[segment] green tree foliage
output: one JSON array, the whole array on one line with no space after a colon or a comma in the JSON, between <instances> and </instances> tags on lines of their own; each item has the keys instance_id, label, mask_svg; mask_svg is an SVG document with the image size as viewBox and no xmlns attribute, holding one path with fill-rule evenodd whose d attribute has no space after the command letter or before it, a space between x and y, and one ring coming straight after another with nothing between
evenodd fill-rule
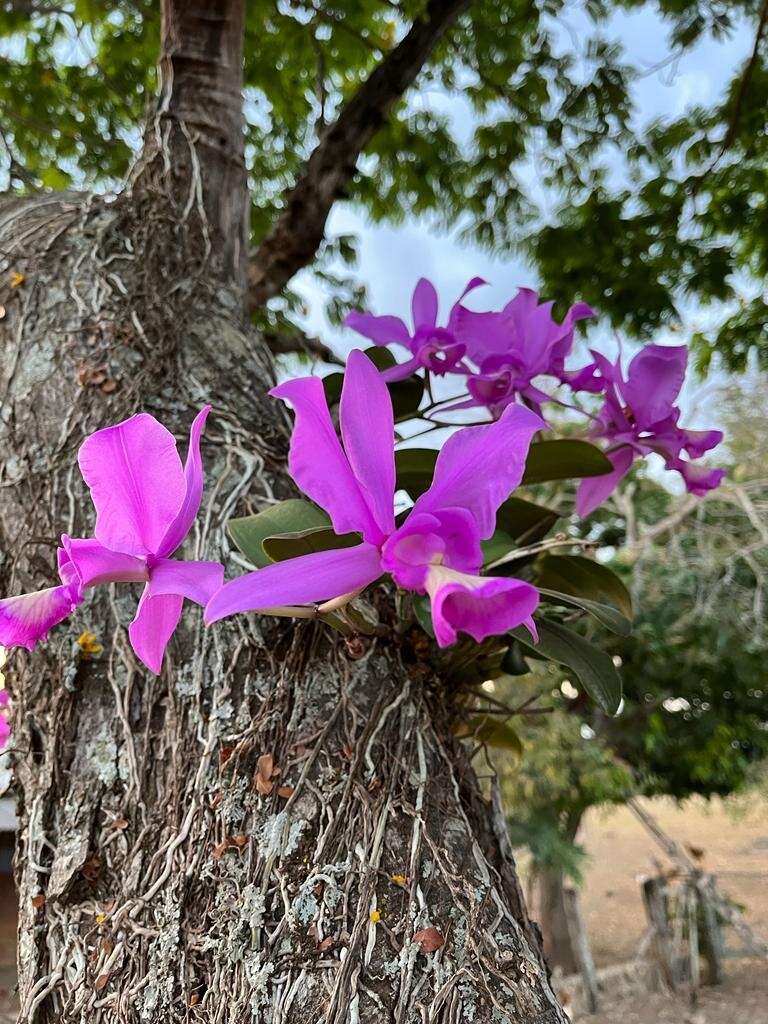
<instances>
[{"instance_id":1,"label":"green tree foliage","mask_svg":"<svg viewBox=\"0 0 768 1024\"><path fill-rule=\"evenodd\" d=\"M399 102L370 144L345 195L372 219L385 222L423 214L444 226L460 224L468 237L498 252L522 250L534 261L546 292L566 302L576 294L600 307L616 326L642 338L678 319L682 297L725 304L714 330L697 338L702 367L717 349L731 369L742 369L753 348L768 366L768 320L760 284L768 271L766 112L768 105L767 3L758 0L585 0L578 6L564 0L474 0L440 43L414 89ZM146 99L153 94L159 22L157 0L129 0L114 6L87 0L7 0L0 4L0 172L12 188L109 187L122 179L140 138ZM254 242L265 236L287 190L327 124L425 7L424 0L277 0L248 6L246 115ZM736 31L754 39L753 52L724 85L719 101L645 126L639 121L634 86L647 69L634 66L615 38L614 15L648 9L659 18L660 63L677 58L706 37L724 38ZM333 314L357 297L352 282L354 238L327 238L314 267L337 293ZM563 198L559 210L544 213L538 201L543 192ZM298 300L288 293L282 307L289 314Z\"/></svg>"},{"instance_id":2,"label":"green tree foliage","mask_svg":"<svg viewBox=\"0 0 768 1024\"><path fill-rule=\"evenodd\" d=\"M558 689L564 674L550 671L539 677L542 701L555 707L553 714L532 718L520 731L523 742L523 760L505 767L505 791L511 810L513 836L530 848L537 866L554 867L578 878L580 851L573 843L574 825L589 806L622 801L629 793L676 798L729 796L752 784L758 767L768 762L768 687L765 674L768 646L765 609L768 591L768 381L757 375L725 389L718 397L728 441L729 481L702 501L670 493L647 470L638 472L623 495L593 518L595 542L632 589L637 613L631 637L605 636L600 644L620 660L625 705L619 717L608 717L582 693L572 676Z\"/></svg>"}]
</instances>

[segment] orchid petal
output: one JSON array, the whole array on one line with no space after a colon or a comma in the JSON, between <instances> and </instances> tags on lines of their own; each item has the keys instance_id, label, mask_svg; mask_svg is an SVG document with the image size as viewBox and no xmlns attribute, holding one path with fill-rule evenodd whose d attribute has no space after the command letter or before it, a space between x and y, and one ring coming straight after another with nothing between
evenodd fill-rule
<instances>
[{"instance_id":1,"label":"orchid petal","mask_svg":"<svg viewBox=\"0 0 768 1024\"><path fill-rule=\"evenodd\" d=\"M446 647L456 642L458 631L466 632L478 643L490 635L502 634L522 624L530 625L531 617L539 602L539 591L531 584L514 578L473 576L451 570L443 566L431 566L427 575L426 588L430 598L434 631L439 647Z\"/></svg>"},{"instance_id":2,"label":"orchid petal","mask_svg":"<svg viewBox=\"0 0 768 1024\"><path fill-rule=\"evenodd\" d=\"M229 582L215 594L206 607L205 620L207 625L238 612L266 610L272 607L315 603L360 590L378 578L382 572L380 556L377 547L365 543L354 547L313 553L270 565Z\"/></svg>"},{"instance_id":3,"label":"orchid petal","mask_svg":"<svg viewBox=\"0 0 768 1024\"><path fill-rule=\"evenodd\" d=\"M5 749L8 740L11 734L11 729L6 716L4 713L0 713L0 750Z\"/></svg>"},{"instance_id":4,"label":"orchid petal","mask_svg":"<svg viewBox=\"0 0 768 1024\"><path fill-rule=\"evenodd\" d=\"M464 572L477 573L482 563L482 551L474 517L466 509L448 508L437 511L433 514L412 512L403 525L384 543L381 560L382 568L391 574L397 584L403 588L423 591L427 573L431 564L439 563Z\"/></svg>"},{"instance_id":5,"label":"orchid petal","mask_svg":"<svg viewBox=\"0 0 768 1024\"><path fill-rule=\"evenodd\" d=\"M109 550L93 538L72 538L62 534L62 547L68 558L60 560L60 569L68 563L74 569L80 591L103 583L122 582L145 582L148 578L147 564L144 560L135 556Z\"/></svg>"},{"instance_id":6,"label":"orchid petal","mask_svg":"<svg viewBox=\"0 0 768 1024\"><path fill-rule=\"evenodd\" d=\"M224 585L224 568L220 563L201 561L185 561L169 559L160 559L152 568L148 585L148 592L151 597L173 594L185 597L204 607L214 594Z\"/></svg>"},{"instance_id":7,"label":"orchid petal","mask_svg":"<svg viewBox=\"0 0 768 1024\"><path fill-rule=\"evenodd\" d=\"M289 453L289 473L303 492L329 513L335 533L361 532L366 540L381 541L381 532L372 515L337 436L329 413L322 382L318 377L307 377L288 381L271 390L270 395L292 402L295 418Z\"/></svg>"},{"instance_id":8,"label":"orchid petal","mask_svg":"<svg viewBox=\"0 0 768 1024\"><path fill-rule=\"evenodd\" d=\"M635 454L632 448L627 445L606 454L614 468L612 472L582 480L578 487L576 502L576 510L579 516L584 517L590 514L604 502L615 490L620 482L628 473L633 463Z\"/></svg>"},{"instance_id":9,"label":"orchid petal","mask_svg":"<svg viewBox=\"0 0 768 1024\"><path fill-rule=\"evenodd\" d=\"M184 499L184 476L173 435L153 417L147 414L139 414L115 426L99 430L83 441L78 458L83 477L90 490L97 515L95 533L96 539L111 550L134 555L156 554L166 531L175 518Z\"/></svg>"},{"instance_id":10,"label":"orchid petal","mask_svg":"<svg viewBox=\"0 0 768 1024\"><path fill-rule=\"evenodd\" d=\"M498 420L492 424L462 428L448 439L438 456L432 485L415 503L414 512L434 512L446 508L464 508L474 516L481 539L490 538L495 528L496 510L521 481L532 437L539 429L546 429L546 424L537 414L522 406L509 406Z\"/></svg>"},{"instance_id":11,"label":"orchid petal","mask_svg":"<svg viewBox=\"0 0 768 1024\"><path fill-rule=\"evenodd\" d=\"M637 354L630 363L626 382L620 388L623 397L634 413L639 426L646 429L669 416L682 387L685 375L687 360L687 346L670 346L648 345Z\"/></svg>"},{"instance_id":12,"label":"orchid petal","mask_svg":"<svg viewBox=\"0 0 768 1024\"><path fill-rule=\"evenodd\" d=\"M400 364L397 364L386 369L381 372L380 376L383 381L387 383L393 383L405 379L413 374L421 368L422 364L419 356L416 356Z\"/></svg>"},{"instance_id":13,"label":"orchid petal","mask_svg":"<svg viewBox=\"0 0 768 1024\"><path fill-rule=\"evenodd\" d=\"M413 323L416 330L422 327L433 327L437 324L438 308L438 296L434 286L428 279L422 278L417 282L413 292L411 304Z\"/></svg>"},{"instance_id":14,"label":"orchid petal","mask_svg":"<svg viewBox=\"0 0 768 1024\"><path fill-rule=\"evenodd\" d=\"M681 459L667 463L667 468L676 470L681 474L688 492L699 497L718 487L727 473L724 469L714 469L703 466L698 466Z\"/></svg>"},{"instance_id":15,"label":"orchid petal","mask_svg":"<svg viewBox=\"0 0 768 1024\"><path fill-rule=\"evenodd\" d=\"M10 598L0 601L0 645L7 647L21 646L32 652L37 642L45 638L51 628L66 619L80 602L70 585L62 585L36 592Z\"/></svg>"},{"instance_id":16,"label":"orchid petal","mask_svg":"<svg viewBox=\"0 0 768 1024\"><path fill-rule=\"evenodd\" d=\"M465 345L467 357L479 366L490 356L507 356L513 347L513 334L509 321L500 314L492 312L476 312L459 305L452 312L449 328L458 341Z\"/></svg>"},{"instance_id":17,"label":"orchid petal","mask_svg":"<svg viewBox=\"0 0 768 1024\"><path fill-rule=\"evenodd\" d=\"M171 555L181 544L191 528L199 511L204 483L204 478L200 448L201 437L211 406L207 405L196 416L191 426L188 450L184 470L185 494L182 504L174 519L169 526L158 549L157 554L163 557Z\"/></svg>"},{"instance_id":18,"label":"orchid petal","mask_svg":"<svg viewBox=\"0 0 768 1024\"><path fill-rule=\"evenodd\" d=\"M176 594L167 594L152 596L148 584L143 590L135 616L128 629L130 642L136 655L150 671L156 674L160 673L166 647L181 618L183 597Z\"/></svg>"},{"instance_id":19,"label":"orchid petal","mask_svg":"<svg viewBox=\"0 0 768 1024\"><path fill-rule=\"evenodd\" d=\"M371 360L358 350L353 350L348 357L340 403L340 426L345 450L354 475L375 521L384 536L392 533L395 527L394 510L395 476L393 407L387 387Z\"/></svg>"},{"instance_id":20,"label":"orchid petal","mask_svg":"<svg viewBox=\"0 0 768 1024\"><path fill-rule=\"evenodd\" d=\"M400 318L388 315L381 316L353 311L344 320L344 325L378 345L385 346L392 344L399 344L410 349L410 334L406 325Z\"/></svg>"},{"instance_id":21,"label":"orchid petal","mask_svg":"<svg viewBox=\"0 0 768 1024\"><path fill-rule=\"evenodd\" d=\"M692 458L699 458L718 445L722 442L724 436L722 431L718 430L681 430L682 445Z\"/></svg>"}]
</instances>

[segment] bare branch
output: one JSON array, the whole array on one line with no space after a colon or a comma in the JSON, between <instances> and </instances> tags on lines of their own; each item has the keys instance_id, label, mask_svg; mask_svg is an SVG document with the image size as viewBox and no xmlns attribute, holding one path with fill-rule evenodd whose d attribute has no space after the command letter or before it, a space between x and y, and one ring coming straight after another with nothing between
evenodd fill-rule
<instances>
[{"instance_id":1,"label":"bare branch","mask_svg":"<svg viewBox=\"0 0 768 1024\"><path fill-rule=\"evenodd\" d=\"M423 18L415 21L402 41L379 63L322 137L295 185L285 198L285 205L271 231L253 254L249 270L248 307L253 310L278 293L296 272L312 260L323 238L326 221L334 202L344 194L346 186L355 173L358 157L383 123L390 108L412 84L444 33L469 4L470 0L429 0Z\"/></svg>"}]
</instances>

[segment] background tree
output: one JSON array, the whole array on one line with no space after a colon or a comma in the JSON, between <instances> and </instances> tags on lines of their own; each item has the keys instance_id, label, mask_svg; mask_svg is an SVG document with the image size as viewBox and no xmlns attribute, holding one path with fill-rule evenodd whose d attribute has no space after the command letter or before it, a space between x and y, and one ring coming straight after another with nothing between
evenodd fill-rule
<instances>
[{"instance_id":1,"label":"background tree","mask_svg":"<svg viewBox=\"0 0 768 1024\"><path fill-rule=\"evenodd\" d=\"M299 302L288 281L307 264L332 288L332 315L359 296L354 270L355 239L324 235L332 204L348 199L376 222L423 216L443 227L461 224L466 237L501 254L522 251L533 261L546 293L567 302L579 294L624 331L648 338L663 324L679 324L691 299L713 305L712 330L698 336L702 364L717 350L731 369L743 369L750 349L766 361L765 111L768 106L768 5L762 0L586 0L578 6L564 0L430 4L421 0L283 1L249 7L245 28L245 153L250 190L251 308L284 341ZM152 0L129 0L114 8L81 0L6 0L1 9L0 164L12 189L114 186L124 178L140 140L139 125L154 94L159 8ZM635 87L643 77L675 63L706 37L723 40L737 31L752 39L743 64L727 74L715 103L693 105L678 117L642 123ZM637 65L613 38L616 15L656 11L663 47L653 68ZM418 99L407 89L423 66ZM423 29L408 28L423 13ZM268 316L261 304L273 297Z\"/></svg>"},{"instance_id":2,"label":"background tree","mask_svg":"<svg viewBox=\"0 0 768 1024\"><path fill-rule=\"evenodd\" d=\"M768 759L764 666L768 651L764 609L768 545L768 480L765 475L768 416L766 378L756 374L726 388L719 395L730 456L729 482L699 503L671 493L646 472L638 474L630 487L593 518L593 537L623 570L632 590L637 614L631 637L606 643L620 662L625 704L621 717L608 718L592 705L574 682L550 668L537 685L556 712L530 720L522 730L523 756L519 764L505 762L504 785L513 839L530 850L538 893L538 915L550 961L569 971L575 967L562 906L563 879L579 880L582 854L577 830L587 808L624 800L630 795L667 796L677 800L732 796L753 783L756 768ZM503 689L520 698L518 681L507 680ZM524 685L536 692L536 679Z\"/></svg>"}]
</instances>

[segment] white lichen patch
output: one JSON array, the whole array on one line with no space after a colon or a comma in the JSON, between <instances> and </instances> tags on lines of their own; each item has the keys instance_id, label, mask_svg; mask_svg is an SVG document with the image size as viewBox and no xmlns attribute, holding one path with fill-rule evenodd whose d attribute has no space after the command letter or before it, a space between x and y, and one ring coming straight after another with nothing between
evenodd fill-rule
<instances>
[{"instance_id":1,"label":"white lichen patch","mask_svg":"<svg viewBox=\"0 0 768 1024\"><path fill-rule=\"evenodd\" d=\"M263 952L252 952L245 957L244 964L245 972L250 990L250 1006L253 1017L258 1017L262 1008L269 1003L269 979L275 968L273 962L266 961Z\"/></svg>"},{"instance_id":2,"label":"white lichen patch","mask_svg":"<svg viewBox=\"0 0 768 1024\"><path fill-rule=\"evenodd\" d=\"M107 787L112 786L117 779L118 774L117 759L117 749L110 724L102 720L96 729L88 734L85 738L84 757L88 764L92 776Z\"/></svg>"},{"instance_id":3,"label":"white lichen patch","mask_svg":"<svg viewBox=\"0 0 768 1024\"><path fill-rule=\"evenodd\" d=\"M302 819L290 822L287 812L283 811L266 819L258 830L257 837L259 852L264 859L279 859L288 856L297 849L302 835L309 823Z\"/></svg>"}]
</instances>

